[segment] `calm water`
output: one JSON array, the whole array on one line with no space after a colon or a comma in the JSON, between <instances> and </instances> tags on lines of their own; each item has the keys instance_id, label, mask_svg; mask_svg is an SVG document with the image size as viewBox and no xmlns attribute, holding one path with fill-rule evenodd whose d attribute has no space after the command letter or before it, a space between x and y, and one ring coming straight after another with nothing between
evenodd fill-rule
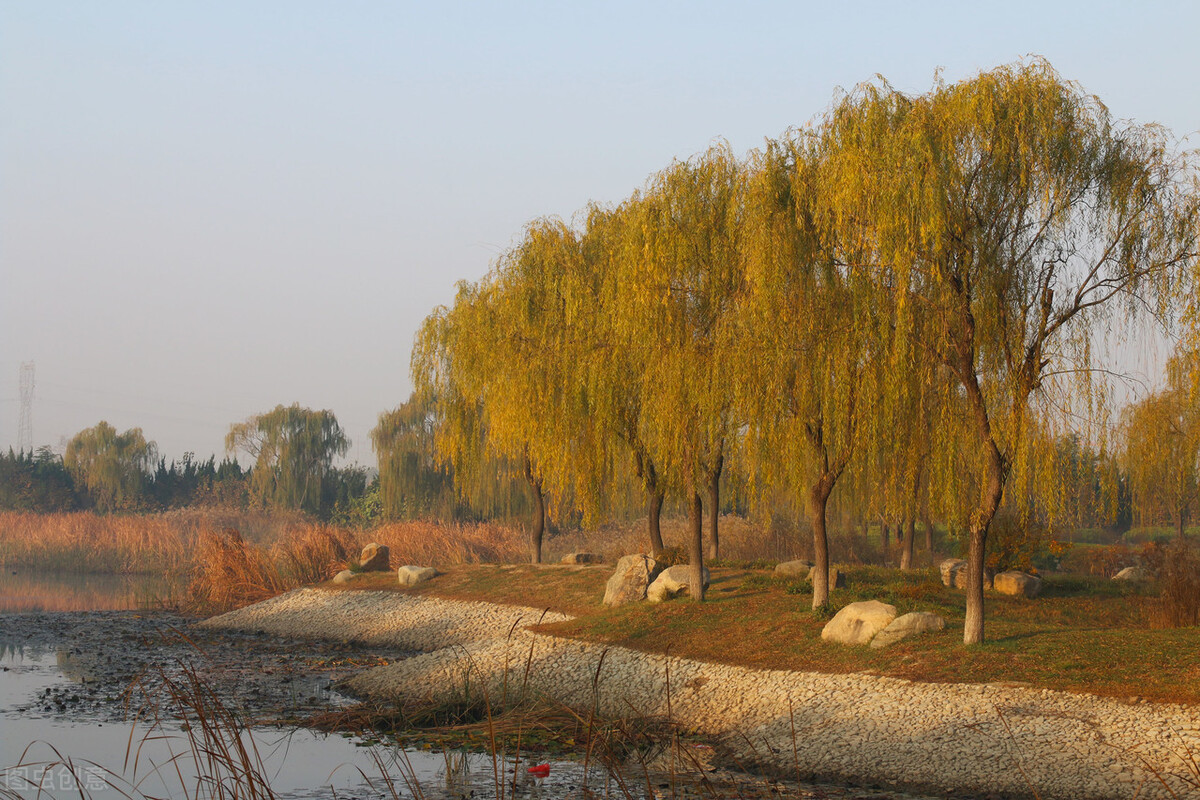
<instances>
[{"instance_id":1,"label":"calm water","mask_svg":"<svg viewBox=\"0 0 1200 800\"><path fill-rule=\"evenodd\" d=\"M179 595L182 582L173 584L160 577L140 575L130 576L99 574L43 573L6 568L0 575L0 613L12 613L50 611L81 611L126 610L160 607Z\"/></svg>"}]
</instances>

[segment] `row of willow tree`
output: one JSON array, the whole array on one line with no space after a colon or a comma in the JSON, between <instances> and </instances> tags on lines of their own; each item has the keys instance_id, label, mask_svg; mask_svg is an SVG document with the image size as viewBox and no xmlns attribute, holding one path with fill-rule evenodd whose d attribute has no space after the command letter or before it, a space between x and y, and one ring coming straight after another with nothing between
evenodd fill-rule
<instances>
[{"instance_id":1,"label":"row of willow tree","mask_svg":"<svg viewBox=\"0 0 1200 800\"><path fill-rule=\"evenodd\" d=\"M662 170L620 204L588 207L573 223L551 218L534 221L480 282L460 284L455 302L428 316L413 347L413 382L436 410L428 418L439 457L465 482L501 461L526 479L535 500L532 559L539 560L547 504L576 507L587 517L605 513L624 475L633 470L644 493L652 547L662 548L658 519L665 498L676 498L688 510L692 594L703 600L704 507L709 506L708 557L720 556L717 517L722 471L735 459L757 497L792 495L809 511L815 555L814 608L828 603L826 515L833 492L848 492L893 520L927 514L966 531L969 566L964 641L982 642L985 551L992 522L1000 512L1046 521L1069 513L1062 443L1070 433L1102 454L1112 447L1107 423L1110 387L1098 378L1106 337L1140 319L1186 334L1193 310L1200 194L1195 166L1162 128L1114 122L1101 102L1060 77L1046 62L1034 61L1001 68L912 97L878 80L839 97L821 119L739 159L724 144Z\"/></svg>"}]
</instances>

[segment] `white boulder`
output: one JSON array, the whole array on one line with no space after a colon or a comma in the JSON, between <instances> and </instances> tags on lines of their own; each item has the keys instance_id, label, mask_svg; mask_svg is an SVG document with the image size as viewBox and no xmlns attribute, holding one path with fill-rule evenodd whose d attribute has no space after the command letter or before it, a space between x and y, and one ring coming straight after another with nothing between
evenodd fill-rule
<instances>
[{"instance_id":1,"label":"white boulder","mask_svg":"<svg viewBox=\"0 0 1200 800\"><path fill-rule=\"evenodd\" d=\"M614 573L607 582L603 603L608 606L618 606L641 601L646 599L648 587L664 568L653 558L644 554L634 554L622 557L617 563Z\"/></svg>"},{"instance_id":2,"label":"white boulder","mask_svg":"<svg viewBox=\"0 0 1200 800\"><path fill-rule=\"evenodd\" d=\"M884 647L922 633L943 630L946 626L946 620L939 615L929 612L910 612L895 619L871 639L870 644L872 648Z\"/></svg>"},{"instance_id":3,"label":"white boulder","mask_svg":"<svg viewBox=\"0 0 1200 800\"><path fill-rule=\"evenodd\" d=\"M673 566L661 572L648 588L646 594L646 599L653 603L661 602L674 597L686 591L690 592L691 565L682 564ZM706 567L702 567L702 581L705 589L710 585L710 572Z\"/></svg>"},{"instance_id":4,"label":"white boulder","mask_svg":"<svg viewBox=\"0 0 1200 800\"><path fill-rule=\"evenodd\" d=\"M824 627L821 634L823 640L847 644L866 645L896 618L897 612L895 606L872 600L852 603L840 610Z\"/></svg>"}]
</instances>

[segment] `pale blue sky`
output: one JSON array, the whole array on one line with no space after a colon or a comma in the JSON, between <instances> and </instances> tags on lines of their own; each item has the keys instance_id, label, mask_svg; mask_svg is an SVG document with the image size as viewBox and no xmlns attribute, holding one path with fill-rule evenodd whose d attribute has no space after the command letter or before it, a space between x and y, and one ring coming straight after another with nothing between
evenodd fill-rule
<instances>
[{"instance_id":1,"label":"pale blue sky","mask_svg":"<svg viewBox=\"0 0 1200 800\"><path fill-rule=\"evenodd\" d=\"M35 442L52 444L104 418L120 428L141 426L168 457L219 452L229 423L284 402L333 409L355 442L352 458L373 464L367 433L379 412L403 401L409 393L408 358L415 329L434 305L451 300L455 280L478 278L527 221L542 214L569 215L590 200L618 201L674 157L687 157L723 136L741 153L825 110L836 90L882 74L902 90L924 91L940 66L951 81L1034 52L1102 99L1118 117L1163 123L1179 135L1200 130L1200 4L1192 3L868 3L639 3L163 2L0 2L0 448L16 442L18 363L36 360Z\"/></svg>"}]
</instances>

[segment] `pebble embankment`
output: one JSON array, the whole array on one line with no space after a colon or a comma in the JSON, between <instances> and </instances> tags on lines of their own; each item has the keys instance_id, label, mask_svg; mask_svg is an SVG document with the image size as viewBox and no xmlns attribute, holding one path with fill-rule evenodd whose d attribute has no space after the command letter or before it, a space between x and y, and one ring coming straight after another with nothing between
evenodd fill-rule
<instances>
[{"instance_id":1,"label":"pebble embankment","mask_svg":"<svg viewBox=\"0 0 1200 800\"><path fill-rule=\"evenodd\" d=\"M534 609L379 592L331 592L303 589L200 623L208 626L292 637L342 640L422 651L420 655L360 673L348 681L349 691L375 699L416 700L461 694L464 685L516 686L607 717L669 716L678 726L716 739L732 758L807 778L885 785L903 790L977 796L994 794L1064 799L1200 797L1200 707L1128 702L1095 696L1009 686L923 683L861 674L840 675L752 669L651 654L531 633L524 626L566 618Z\"/></svg>"}]
</instances>

